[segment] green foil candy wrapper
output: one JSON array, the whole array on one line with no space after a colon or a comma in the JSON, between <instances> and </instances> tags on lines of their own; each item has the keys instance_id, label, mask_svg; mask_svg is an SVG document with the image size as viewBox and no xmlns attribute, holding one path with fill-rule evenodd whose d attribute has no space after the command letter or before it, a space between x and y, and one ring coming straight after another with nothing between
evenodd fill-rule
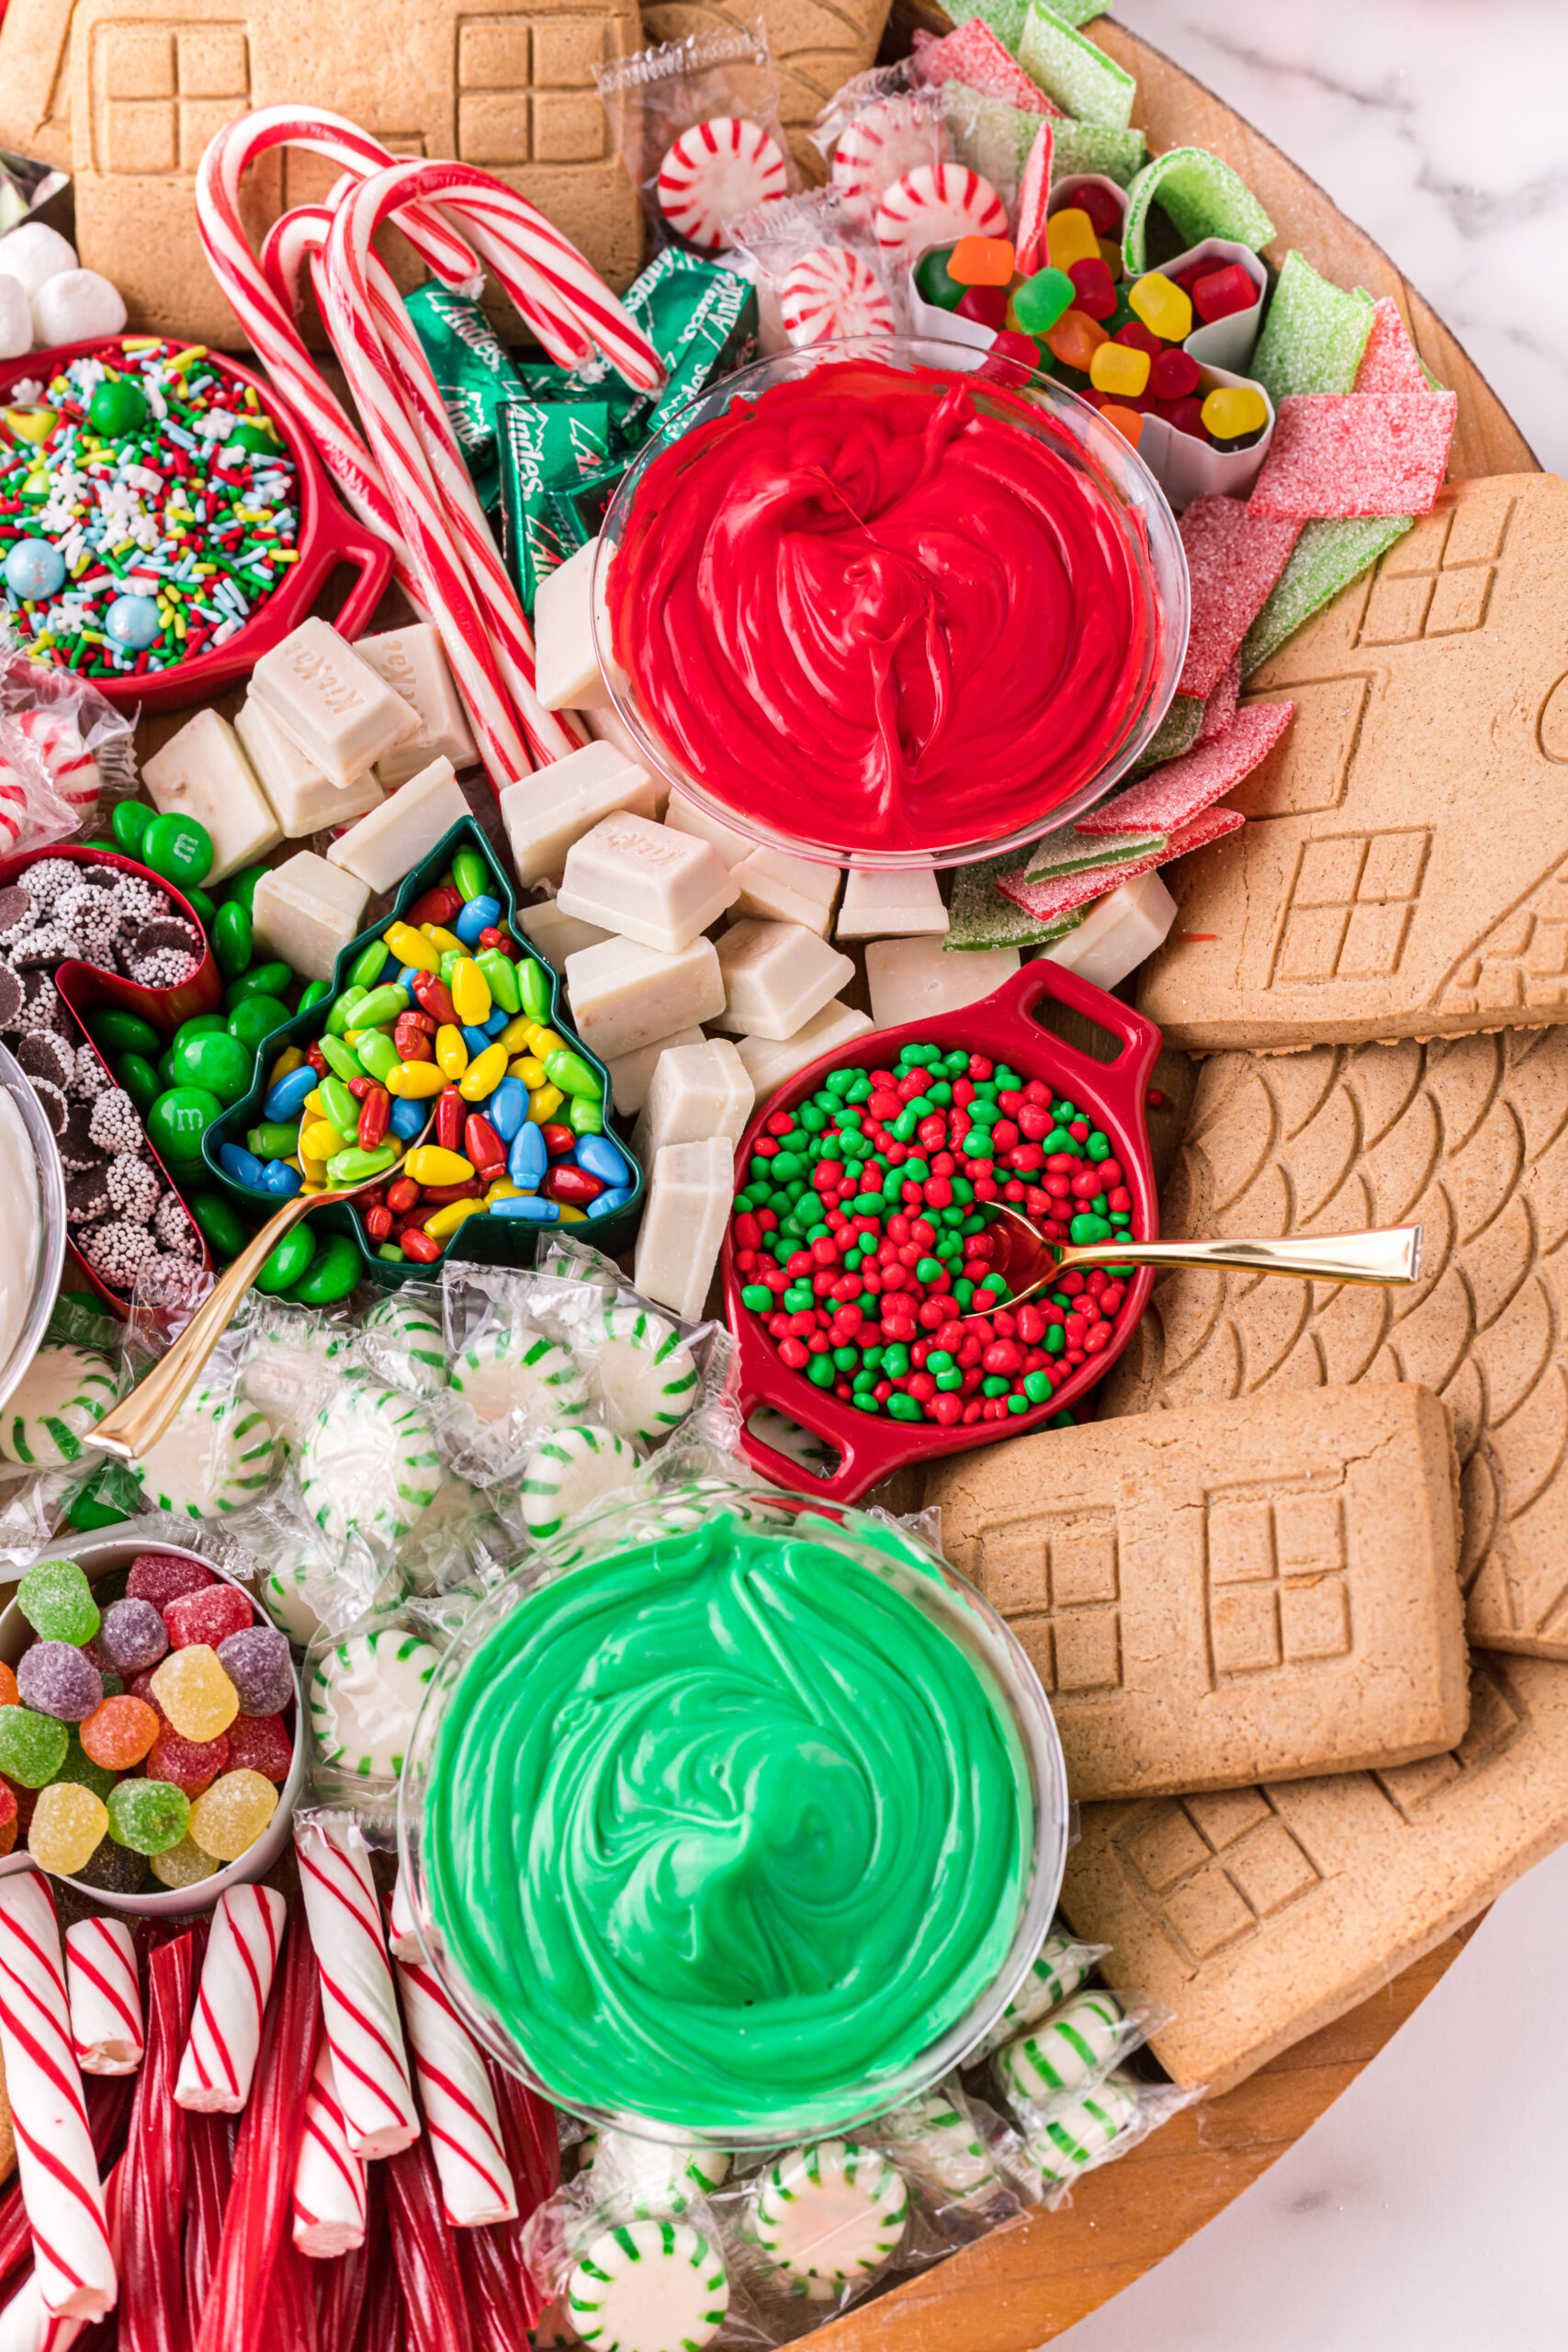
<instances>
[{"instance_id":1,"label":"green foil candy wrapper","mask_svg":"<svg viewBox=\"0 0 1568 2352\"><path fill-rule=\"evenodd\" d=\"M526 390L511 357L496 337L478 302L433 280L407 298L406 308L432 370L439 393L482 506L491 511L500 495L497 413L502 406L526 397Z\"/></svg>"},{"instance_id":2,"label":"green foil candy wrapper","mask_svg":"<svg viewBox=\"0 0 1568 2352\"><path fill-rule=\"evenodd\" d=\"M531 617L539 582L594 534L592 529L577 529L571 495L585 479L597 479L605 470L610 441L609 409L604 400L523 401L509 403L497 411L501 498L501 540L502 556L525 613ZM625 469L618 465L613 470L612 485Z\"/></svg>"}]
</instances>

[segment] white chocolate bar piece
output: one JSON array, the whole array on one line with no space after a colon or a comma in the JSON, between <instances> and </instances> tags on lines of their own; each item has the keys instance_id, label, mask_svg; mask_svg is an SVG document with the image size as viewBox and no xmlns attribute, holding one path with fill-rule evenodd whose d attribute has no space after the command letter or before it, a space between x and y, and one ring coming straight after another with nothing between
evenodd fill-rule
<instances>
[{"instance_id":1,"label":"white chocolate bar piece","mask_svg":"<svg viewBox=\"0 0 1568 2352\"><path fill-rule=\"evenodd\" d=\"M801 924L748 920L734 923L716 944L726 989L727 1009L716 1023L729 1033L781 1041L791 1037L853 978L854 963Z\"/></svg>"},{"instance_id":2,"label":"white chocolate bar piece","mask_svg":"<svg viewBox=\"0 0 1568 2352\"><path fill-rule=\"evenodd\" d=\"M310 851L302 849L278 867L264 873L257 884L252 910L256 951L281 958L309 979L331 980L336 957L360 929L370 893L366 885Z\"/></svg>"},{"instance_id":3,"label":"white chocolate bar piece","mask_svg":"<svg viewBox=\"0 0 1568 2352\"><path fill-rule=\"evenodd\" d=\"M374 769L341 789L330 782L298 746L282 734L263 707L249 696L234 718L235 729L285 838L299 839L348 822L379 806L384 796Z\"/></svg>"},{"instance_id":4,"label":"white chocolate bar piece","mask_svg":"<svg viewBox=\"0 0 1568 2352\"><path fill-rule=\"evenodd\" d=\"M311 616L258 661L252 674L251 692L283 730L336 786L348 786L377 761L415 736L421 724L418 713L389 686L328 623Z\"/></svg>"},{"instance_id":5,"label":"white chocolate bar piece","mask_svg":"<svg viewBox=\"0 0 1568 2352\"><path fill-rule=\"evenodd\" d=\"M646 764L645 755L617 710L612 705L581 712L581 721L591 740L613 745L631 764ZM662 820L671 789L668 779L655 770L650 774L655 798L655 814Z\"/></svg>"},{"instance_id":6,"label":"white chocolate bar piece","mask_svg":"<svg viewBox=\"0 0 1568 2352\"><path fill-rule=\"evenodd\" d=\"M673 829L709 842L715 847L724 863L731 869L760 846L756 841L708 813L679 787L672 788L670 793L664 821Z\"/></svg>"},{"instance_id":7,"label":"white chocolate bar piece","mask_svg":"<svg viewBox=\"0 0 1568 2352\"><path fill-rule=\"evenodd\" d=\"M844 1046L873 1028L872 1019L834 999L788 1040L776 1042L749 1035L737 1040L737 1052L752 1080L757 1105L763 1103L777 1088L818 1057Z\"/></svg>"},{"instance_id":8,"label":"white chocolate bar piece","mask_svg":"<svg viewBox=\"0 0 1568 2352\"><path fill-rule=\"evenodd\" d=\"M701 1028L688 1026L606 1063L614 1108L624 1116L634 1116L643 1110L659 1059L667 1051L705 1043Z\"/></svg>"},{"instance_id":9,"label":"white chocolate bar piece","mask_svg":"<svg viewBox=\"0 0 1568 2352\"><path fill-rule=\"evenodd\" d=\"M440 758L336 840L328 854L332 863L355 876L378 893L389 890L436 846L452 826L468 815L468 802L448 762Z\"/></svg>"},{"instance_id":10,"label":"white chocolate bar piece","mask_svg":"<svg viewBox=\"0 0 1568 2352\"><path fill-rule=\"evenodd\" d=\"M613 695L596 653L592 618L593 574L599 542L595 537L539 582L535 606L536 684L539 700L546 709L592 709L613 706ZM604 643L609 641L607 616L601 608L601 623Z\"/></svg>"},{"instance_id":11,"label":"white chocolate bar piece","mask_svg":"<svg viewBox=\"0 0 1568 2352\"><path fill-rule=\"evenodd\" d=\"M565 913L554 899L517 908L517 922L528 939L558 973L564 973L567 957L612 937L609 933Z\"/></svg>"},{"instance_id":12,"label":"white chocolate bar piece","mask_svg":"<svg viewBox=\"0 0 1568 2352\"><path fill-rule=\"evenodd\" d=\"M754 1102L753 1083L733 1044L726 1037L667 1050L659 1059L633 1138L633 1149L647 1167L667 1145L703 1141L719 1136L732 1144L739 1141Z\"/></svg>"},{"instance_id":13,"label":"white chocolate bar piece","mask_svg":"<svg viewBox=\"0 0 1568 2352\"><path fill-rule=\"evenodd\" d=\"M734 1191L734 1148L727 1138L716 1136L706 1140L668 1145L656 1157L636 1251L634 1279L637 1290L690 1322L701 1317L724 1234Z\"/></svg>"},{"instance_id":14,"label":"white chocolate bar piece","mask_svg":"<svg viewBox=\"0 0 1568 2352\"><path fill-rule=\"evenodd\" d=\"M647 770L609 743L595 741L537 771L506 785L500 796L500 807L520 883L527 887L562 872L570 849L605 817L629 810L650 820L656 815L654 787Z\"/></svg>"},{"instance_id":15,"label":"white chocolate bar piece","mask_svg":"<svg viewBox=\"0 0 1568 2352\"><path fill-rule=\"evenodd\" d=\"M200 821L212 839L214 856L207 882L213 885L261 857L283 839L282 830L232 728L217 711L206 708L190 720L142 766L142 778L159 812L178 813Z\"/></svg>"},{"instance_id":16,"label":"white chocolate bar piece","mask_svg":"<svg viewBox=\"0 0 1568 2352\"><path fill-rule=\"evenodd\" d=\"M946 933L950 919L933 868L879 871L851 868L847 874L835 933L839 941Z\"/></svg>"},{"instance_id":17,"label":"white chocolate bar piece","mask_svg":"<svg viewBox=\"0 0 1568 2352\"><path fill-rule=\"evenodd\" d=\"M446 757L457 771L475 763L479 755L448 665L438 629L433 623L421 623L356 640L353 650L386 684L416 712L420 724L416 734L377 762L377 777L386 790L396 789L438 757Z\"/></svg>"},{"instance_id":18,"label":"white chocolate bar piece","mask_svg":"<svg viewBox=\"0 0 1568 2352\"><path fill-rule=\"evenodd\" d=\"M1043 952L1039 960L1051 960L1107 991L1122 980L1162 944L1175 919L1178 904L1156 871L1151 871L1116 888L1094 904L1082 925Z\"/></svg>"},{"instance_id":19,"label":"white chocolate bar piece","mask_svg":"<svg viewBox=\"0 0 1568 2352\"><path fill-rule=\"evenodd\" d=\"M865 967L874 1020L878 1028L890 1027L978 1002L1021 967L1020 952L1012 948L949 953L937 937L914 937L875 941L865 949Z\"/></svg>"},{"instance_id":20,"label":"white chocolate bar piece","mask_svg":"<svg viewBox=\"0 0 1568 2352\"><path fill-rule=\"evenodd\" d=\"M664 1037L676 1029L702 1023L722 1012L725 1001L724 983L714 944L700 935L681 951L670 954L618 935L567 957L566 975L574 1027L581 1041L604 1062Z\"/></svg>"},{"instance_id":21,"label":"white chocolate bar piece","mask_svg":"<svg viewBox=\"0 0 1568 2352\"><path fill-rule=\"evenodd\" d=\"M622 811L604 818L569 849L558 900L564 911L664 953L677 953L708 927L737 899L737 887L711 845L656 823L650 817Z\"/></svg>"},{"instance_id":22,"label":"white chocolate bar piece","mask_svg":"<svg viewBox=\"0 0 1568 2352\"><path fill-rule=\"evenodd\" d=\"M840 868L796 857L773 848L757 847L730 869L740 892L733 914L798 924L825 938L830 927L840 877Z\"/></svg>"}]
</instances>

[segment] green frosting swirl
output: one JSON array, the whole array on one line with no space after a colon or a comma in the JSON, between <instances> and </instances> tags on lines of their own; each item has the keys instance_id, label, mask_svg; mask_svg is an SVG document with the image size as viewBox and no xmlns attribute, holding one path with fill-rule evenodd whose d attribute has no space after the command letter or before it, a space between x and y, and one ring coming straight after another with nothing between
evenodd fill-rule
<instances>
[{"instance_id":1,"label":"green frosting swirl","mask_svg":"<svg viewBox=\"0 0 1568 2352\"><path fill-rule=\"evenodd\" d=\"M562 2105L627 2111L690 2130L750 2132L810 2115L821 2130L865 2105L864 2086L894 2076L953 2026L997 1976L1017 1929L1032 1852L1033 1802L1026 1759L1005 1698L966 1648L818 1520L813 1533L751 1528L724 1510L696 1531L592 1562L533 1590L496 1624L457 1679L434 1746L423 1826L430 1904L453 1963Z\"/></svg>"}]
</instances>

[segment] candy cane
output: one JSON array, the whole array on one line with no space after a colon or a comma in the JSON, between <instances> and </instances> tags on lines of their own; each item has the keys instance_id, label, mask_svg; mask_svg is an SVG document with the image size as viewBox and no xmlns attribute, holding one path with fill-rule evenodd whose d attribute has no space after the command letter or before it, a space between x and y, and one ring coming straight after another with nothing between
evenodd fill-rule
<instances>
[{"instance_id":1,"label":"candy cane","mask_svg":"<svg viewBox=\"0 0 1568 2352\"><path fill-rule=\"evenodd\" d=\"M448 2224L460 2229L492 2225L516 2219L518 2202L502 2140L494 2098L481 2052L439 1979L424 1965L399 1962L398 1972L407 2030Z\"/></svg>"},{"instance_id":2,"label":"candy cane","mask_svg":"<svg viewBox=\"0 0 1568 2352\"><path fill-rule=\"evenodd\" d=\"M294 1825L303 1897L320 1967L323 2018L349 2153L367 2161L396 2154L420 2136L393 1982L365 1838L352 1816L330 1815Z\"/></svg>"},{"instance_id":3,"label":"candy cane","mask_svg":"<svg viewBox=\"0 0 1568 2352\"><path fill-rule=\"evenodd\" d=\"M109 2075L133 2073L141 2064L144 2047L141 1995L134 1943L125 1923L99 1916L82 1920L67 1928L65 1938L66 1967L74 2054L83 2072Z\"/></svg>"},{"instance_id":4,"label":"candy cane","mask_svg":"<svg viewBox=\"0 0 1568 2352\"><path fill-rule=\"evenodd\" d=\"M344 2117L337 2093L330 2047L324 2038L319 2048L306 2108L292 2195L292 2239L301 2253L317 2259L335 2257L364 2245L367 2208L365 2166L348 2149Z\"/></svg>"}]
</instances>

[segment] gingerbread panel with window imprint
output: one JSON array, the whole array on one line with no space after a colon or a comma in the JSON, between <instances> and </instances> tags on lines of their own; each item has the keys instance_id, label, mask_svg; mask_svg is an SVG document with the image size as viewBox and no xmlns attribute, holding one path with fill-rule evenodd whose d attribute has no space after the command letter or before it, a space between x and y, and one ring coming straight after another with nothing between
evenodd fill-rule
<instances>
[{"instance_id":1,"label":"gingerbread panel with window imprint","mask_svg":"<svg viewBox=\"0 0 1568 2352\"><path fill-rule=\"evenodd\" d=\"M1116 1517L1112 1510L1070 1510L986 1526L968 1548L967 1566L997 1609L1012 1625L1049 1693L1062 1700L1086 1698L1119 1690L1122 1683L1120 1566Z\"/></svg>"},{"instance_id":2,"label":"gingerbread panel with window imprint","mask_svg":"<svg viewBox=\"0 0 1568 2352\"><path fill-rule=\"evenodd\" d=\"M1195 1968L1244 1944L1291 1906L1308 1898L1323 1882L1318 1867L1263 1788L1168 1800L1135 1810L1114 1834L1114 1849L1145 1911L1189 1966Z\"/></svg>"}]
</instances>

